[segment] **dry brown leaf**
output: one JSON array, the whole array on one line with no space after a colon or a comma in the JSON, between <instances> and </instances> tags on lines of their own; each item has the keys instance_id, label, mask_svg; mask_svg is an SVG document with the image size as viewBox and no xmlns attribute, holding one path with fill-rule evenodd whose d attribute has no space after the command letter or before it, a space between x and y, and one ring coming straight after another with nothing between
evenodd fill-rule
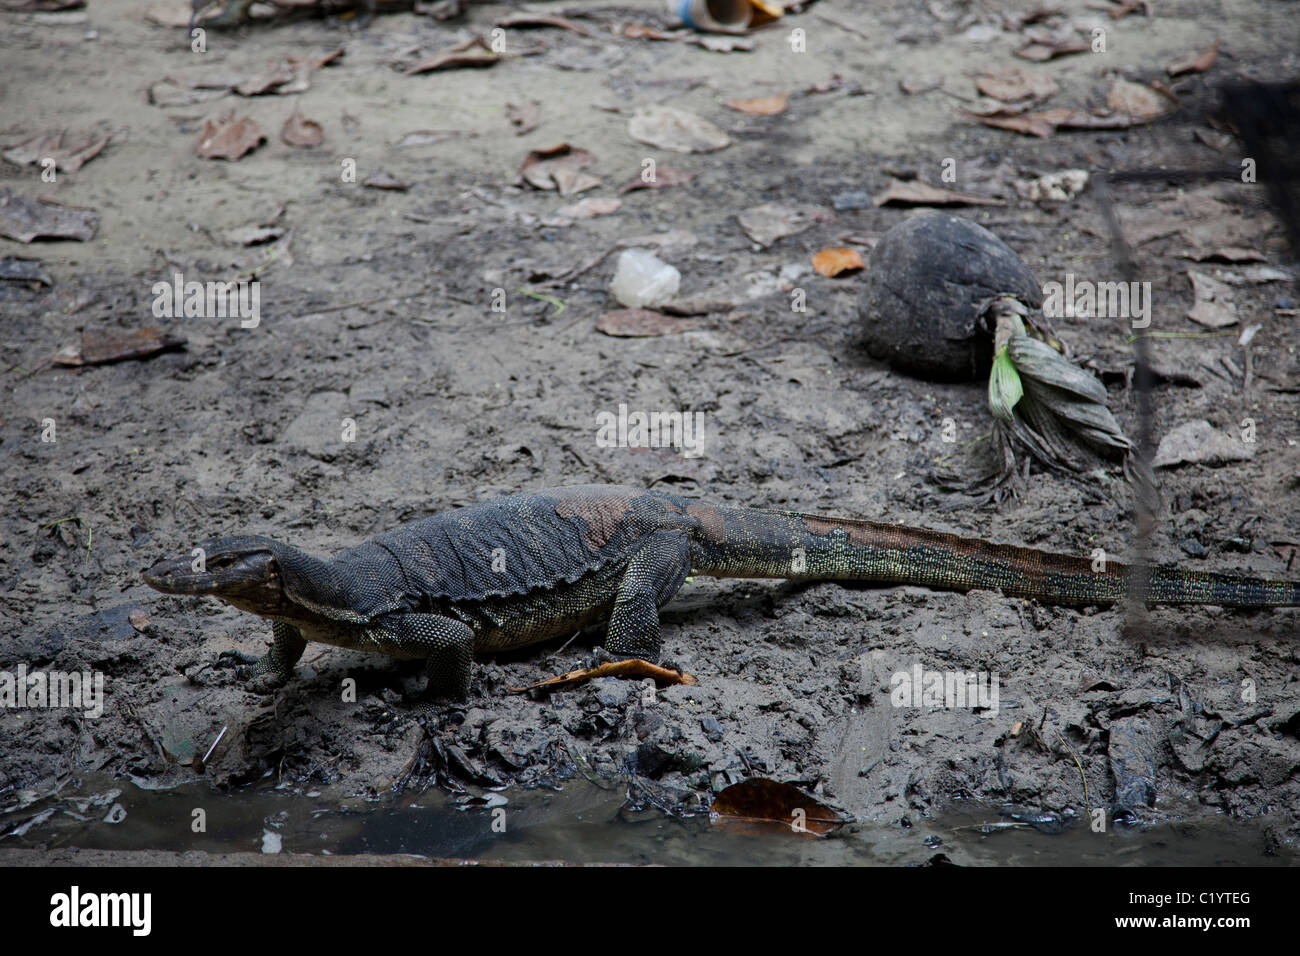
<instances>
[{"instance_id":1,"label":"dry brown leaf","mask_svg":"<svg viewBox=\"0 0 1300 956\"><path fill-rule=\"evenodd\" d=\"M1188 258L1198 261L1219 261L1231 263L1254 262L1266 262L1266 256L1254 249L1237 246L1223 246L1212 249L1192 251L1186 254Z\"/></svg>"},{"instance_id":2,"label":"dry brown leaf","mask_svg":"<svg viewBox=\"0 0 1300 956\"><path fill-rule=\"evenodd\" d=\"M1202 73L1210 70L1217 60L1220 49L1221 38L1216 37L1212 46L1198 54L1194 54L1171 63L1166 69L1170 76L1177 76L1188 73Z\"/></svg>"},{"instance_id":3,"label":"dry brown leaf","mask_svg":"<svg viewBox=\"0 0 1300 956\"><path fill-rule=\"evenodd\" d=\"M701 324L699 320L673 317L653 310L632 308L608 311L599 316L596 323L596 329L607 335L618 337L653 337L689 331L698 328Z\"/></svg>"},{"instance_id":4,"label":"dry brown leaf","mask_svg":"<svg viewBox=\"0 0 1300 956\"><path fill-rule=\"evenodd\" d=\"M1057 81L1050 75L1044 72L1012 66L999 70L985 71L976 78L976 85L981 93L1000 101L1013 102L1029 99L1037 103L1045 100L1057 92L1059 88Z\"/></svg>"},{"instance_id":5,"label":"dry brown leaf","mask_svg":"<svg viewBox=\"0 0 1300 956\"><path fill-rule=\"evenodd\" d=\"M1045 62L1057 57L1071 54L1087 52L1091 49L1090 44L1080 39L1067 39L1055 41L1031 41L1014 51L1015 55L1024 59L1035 62Z\"/></svg>"},{"instance_id":6,"label":"dry brown leaf","mask_svg":"<svg viewBox=\"0 0 1300 956\"><path fill-rule=\"evenodd\" d=\"M883 192L873 198L873 204L878 207L890 204L936 206L975 205L1002 206L1006 204L1004 200L934 187L917 180L907 181L893 180Z\"/></svg>"},{"instance_id":7,"label":"dry brown leaf","mask_svg":"<svg viewBox=\"0 0 1300 956\"><path fill-rule=\"evenodd\" d=\"M1222 152L1228 149L1233 143L1232 137L1228 134L1210 129L1197 128L1194 133L1197 139L1209 148Z\"/></svg>"},{"instance_id":8,"label":"dry brown leaf","mask_svg":"<svg viewBox=\"0 0 1300 956\"><path fill-rule=\"evenodd\" d=\"M694 173L661 165L656 165L653 176L647 180L645 172L628 182L620 190L620 194L643 189L658 189L688 184L694 177Z\"/></svg>"},{"instance_id":9,"label":"dry brown leaf","mask_svg":"<svg viewBox=\"0 0 1300 956\"><path fill-rule=\"evenodd\" d=\"M247 117L236 117L232 111L226 115L215 120L207 118L197 146L198 156L207 159L224 159L235 161L261 144L265 138L253 120Z\"/></svg>"},{"instance_id":10,"label":"dry brown leaf","mask_svg":"<svg viewBox=\"0 0 1300 956\"><path fill-rule=\"evenodd\" d=\"M611 214L617 211L622 205L621 200L610 198L589 198L561 207L555 211L557 215L574 219L587 219Z\"/></svg>"},{"instance_id":11,"label":"dry brown leaf","mask_svg":"<svg viewBox=\"0 0 1300 956\"><path fill-rule=\"evenodd\" d=\"M642 24L628 23L622 27L621 35L630 39L647 39L665 41L677 40L679 37Z\"/></svg>"},{"instance_id":12,"label":"dry brown leaf","mask_svg":"<svg viewBox=\"0 0 1300 956\"><path fill-rule=\"evenodd\" d=\"M39 163L51 158L57 170L69 172L76 171L100 153L110 140L110 136L97 136L91 132L71 133L65 129L56 129L41 132L5 150L3 158L14 165L23 166Z\"/></svg>"},{"instance_id":13,"label":"dry brown leaf","mask_svg":"<svg viewBox=\"0 0 1300 956\"><path fill-rule=\"evenodd\" d=\"M382 190L397 191L408 191L411 184L400 180L383 170L379 170L372 174L361 184L365 187Z\"/></svg>"},{"instance_id":14,"label":"dry brown leaf","mask_svg":"<svg viewBox=\"0 0 1300 956\"><path fill-rule=\"evenodd\" d=\"M37 239L70 239L88 241L94 237L99 221L99 213L93 210L67 206L47 199L30 199L0 188L0 236L27 243Z\"/></svg>"},{"instance_id":15,"label":"dry brown leaf","mask_svg":"<svg viewBox=\"0 0 1300 956\"><path fill-rule=\"evenodd\" d=\"M768 97L749 99L738 99L727 101L723 104L728 108L751 115L777 115L782 113L787 109L790 97L790 93L786 93Z\"/></svg>"},{"instance_id":16,"label":"dry brown leaf","mask_svg":"<svg viewBox=\"0 0 1300 956\"><path fill-rule=\"evenodd\" d=\"M717 795L710 810L710 818L714 824L761 831L775 826L790 831L823 837L850 822L849 818L820 802L795 786L763 778L754 778L728 786Z\"/></svg>"},{"instance_id":17,"label":"dry brown leaf","mask_svg":"<svg viewBox=\"0 0 1300 956\"><path fill-rule=\"evenodd\" d=\"M241 245L248 246L259 245L279 239L286 231L283 227L258 225L234 228L226 231L222 236L228 241Z\"/></svg>"},{"instance_id":18,"label":"dry brown leaf","mask_svg":"<svg viewBox=\"0 0 1300 956\"><path fill-rule=\"evenodd\" d=\"M1177 101L1170 96L1151 87L1116 77L1108 93L1107 100L1109 107L1117 113L1132 118L1134 123L1148 122L1172 112L1177 109Z\"/></svg>"},{"instance_id":19,"label":"dry brown leaf","mask_svg":"<svg viewBox=\"0 0 1300 956\"><path fill-rule=\"evenodd\" d=\"M924 78L906 77L899 81L900 90L909 95L915 95L937 89L942 85L942 78L928 77Z\"/></svg>"},{"instance_id":20,"label":"dry brown leaf","mask_svg":"<svg viewBox=\"0 0 1300 956\"><path fill-rule=\"evenodd\" d=\"M588 37L596 36L591 31L572 21L559 16L523 13L518 13L505 16L497 20L495 25L502 28L521 27L551 27L563 29Z\"/></svg>"},{"instance_id":21,"label":"dry brown leaf","mask_svg":"<svg viewBox=\"0 0 1300 956\"><path fill-rule=\"evenodd\" d=\"M53 363L68 366L106 364L124 360L145 358L161 352L183 347L187 341L184 337L173 335L155 326L131 330L114 329L85 331L80 346L70 346L61 350L52 357Z\"/></svg>"},{"instance_id":22,"label":"dry brown leaf","mask_svg":"<svg viewBox=\"0 0 1300 956\"><path fill-rule=\"evenodd\" d=\"M969 110L964 111L984 125L1043 138L1051 136L1055 130L1055 125L1037 114L1026 114L1013 110L1001 110L991 113L979 113Z\"/></svg>"},{"instance_id":23,"label":"dry brown leaf","mask_svg":"<svg viewBox=\"0 0 1300 956\"><path fill-rule=\"evenodd\" d=\"M1123 18L1139 9L1143 10L1144 16L1151 17L1151 9L1149 0L1114 0L1119 5L1107 11L1110 18L1116 20Z\"/></svg>"},{"instance_id":24,"label":"dry brown leaf","mask_svg":"<svg viewBox=\"0 0 1300 956\"><path fill-rule=\"evenodd\" d=\"M767 247L781 238L797 234L820 222L831 222L835 215L821 207L804 204L764 203L742 211L737 218L741 227L750 239L761 246Z\"/></svg>"},{"instance_id":25,"label":"dry brown leaf","mask_svg":"<svg viewBox=\"0 0 1300 956\"><path fill-rule=\"evenodd\" d=\"M505 108L508 120L514 126L516 135L524 135L537 127L540 121L540 103L532 100L519 103L507 103Z\"/></svg>"},{"instance_id":26,"label":"dry brown leaf","mask_svg":"<svg viewBox=\"0 0 1300 956\"><path fill-rule=\"evenodd\" d=\"M464 67L490 67L499 61L500 57L479 35L444 49L406 68L403 72L407 75L411 75L445 69Z\"/></svg>"},{"instance_id":27,"label":"dry brown leaf","mask_svg":"<svg viewBox=\"0 0 1300 956\"><path fill-rule=\"evenodd\" d=\"M1226 284L1194 270L1188 270L1187 274L1192 283L1195 302L1187 314L1192 321L1211 328L1220 328L1235 324L1238 320L1232 300L1232 289Z\"/></svg>"},{"instance_id":28,"label":"dry brown leaf","mask_svg":"<svg viewBox=\"0 0 1300 956\"><path fill-rule=\"evenodd\" d=\"M719 150L729 145L731 140L727 134L715 125L692 113L671 107L653 106L638 111L628 122L629 135L638 141L676 152L707 152Z\"/></svg>"},{"instance_id":29,"label":"dry brown leaf","mask_svg":"<svg viewBox=\"0 0 1300 956\"><path fill-rule=\"evenodd\" d=\"M287 145L297 148L313 148L320 145L323 140L323 129L319 123L305 118L297 108L293 112L285 122L281 131L281 139Z\"/></svg>"},{"instance_id":30,"label":"dry brown leaf","mask_svg":"<svg viewBox=\"0 0 1300 956\"><path fill-rule=\"evenodd\" d=\"M821 275L829 277L834 277L846 272L863 269L865 265L859 253L855 250L847 248L827 248L818 252L812 259L813 268Z\"/></svg>"},{"instance_id":31,"label":"dry brown leaf","mask_svg":"<svg viewBox=\"0 0 1300 956\"><path fill-rule=\"evenodd\" d=\"M594 161L594 155L583 149L576 149L564 142L553 147L529 152L520 170L522 180L537 189L558 191L562 195L571 195L599 186L601 181L583 170Z\"/></svg>"},{"instance_id":32,"label":"dry brown leaf","mask_svg":"<svg viewBox=\"0 0 1300 956\"><path fill-rule=\"evenodd\" d=\"M509 691L517 693L540 688L554 689L584 682L597 678L608 677L635 680L650 678L669 685L695 685L698 679L689 674L639 659L630 659L621 661L607 661L590 668L581 668L522 687L508 687Z\"/></svg>"}]
</instances>

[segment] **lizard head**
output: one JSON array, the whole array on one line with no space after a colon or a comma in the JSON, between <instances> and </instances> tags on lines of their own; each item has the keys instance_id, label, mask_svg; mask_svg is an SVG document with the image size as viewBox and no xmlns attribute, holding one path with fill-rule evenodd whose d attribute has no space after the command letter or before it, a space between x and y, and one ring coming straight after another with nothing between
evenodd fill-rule
<instances>
[{"instance_id":1,"label":"lizard head","mask_svg":"<svg viewBox=\"0 0 1300 956\"><path fill-rule=\"evenodd\" d=\"M198 542L191 555L162 560L141 572L145 583L163 593L183 595L212 595L243 610L265 615L283 612L291 603L285 593L279 557L287 548L284 544L260 536L209 539Z\"/></svg>"}]
</instances>

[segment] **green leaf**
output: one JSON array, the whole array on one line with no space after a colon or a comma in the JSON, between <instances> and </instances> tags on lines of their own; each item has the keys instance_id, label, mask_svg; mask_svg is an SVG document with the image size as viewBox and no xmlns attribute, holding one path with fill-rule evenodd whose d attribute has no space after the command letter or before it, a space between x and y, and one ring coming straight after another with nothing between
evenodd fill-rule
<instances>
[{"instance_id":1,"label":"green leaf","mask_svg":"<svg viewBox=\"0 0 1300 956\"><path fill-rule=\"evenodd\" d=\"M989 382L989 406L994 417L999 420L1009 422L1013 420L1013 410L1024 394L1023 386L1019 374L1005 347L995 355L992 365Z\"/></svg>"}]
</instances>

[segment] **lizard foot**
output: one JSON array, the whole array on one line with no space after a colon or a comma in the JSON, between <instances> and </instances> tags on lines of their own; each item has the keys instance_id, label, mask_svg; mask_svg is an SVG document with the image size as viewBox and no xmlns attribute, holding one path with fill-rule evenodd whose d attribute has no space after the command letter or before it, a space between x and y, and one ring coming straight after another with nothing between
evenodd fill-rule
<instances>
[{"instance_id":1,"label":"lizard foot","mask_svg":"<svg viewBox=\"0 0 1300 956\"><path fill-rule=\"evenodd\" d=\"M236 650L227 650L218 654L218 661L229 660L236 662L237 666L235 670L236 678L251 692L261 694L271 693L287 683L289 675L282 673L270 653L260 657Z\"/></svg>"}]
</instances>

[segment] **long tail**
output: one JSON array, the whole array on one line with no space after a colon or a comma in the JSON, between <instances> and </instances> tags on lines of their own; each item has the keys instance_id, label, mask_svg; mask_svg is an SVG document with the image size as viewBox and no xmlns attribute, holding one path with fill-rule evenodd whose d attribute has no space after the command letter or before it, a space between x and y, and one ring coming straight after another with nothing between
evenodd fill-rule
<instances>
[{"instance_id":1,"label":"long tail","mask_svg":"<svg viewBox=\"0 0 1300 956\"><path fill-rule=\"evenodd\" d=\"M952 590L999 589L1010 595L1040 599L1045 603L1079 605L1116 603L1129 594L1151 603L1264 607L1300 605L1300 583L1212 572L1129 566L1113 561L1058 554L899 525L785 512L698 506L691 511L702 523L692 547L692 572L717 577L863 581L921 585Z\"/></svg>"}]
</instances>

